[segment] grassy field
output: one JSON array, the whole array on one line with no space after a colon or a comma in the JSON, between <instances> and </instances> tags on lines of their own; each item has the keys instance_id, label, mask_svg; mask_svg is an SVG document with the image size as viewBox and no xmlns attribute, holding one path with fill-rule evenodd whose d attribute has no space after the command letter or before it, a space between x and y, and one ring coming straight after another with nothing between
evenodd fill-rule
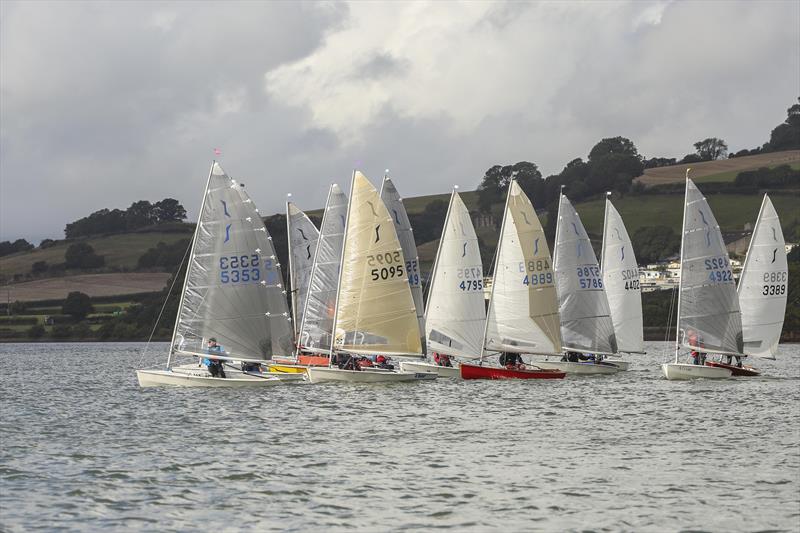
<instances>
[{"instance_id":1,"label":"grassy field","mask_svg":"<svg viewBox=\"0 0 800 533\"><path fill-rule=\"evenodd\" d=\"M712 181L730 181L740 172L765 167L773 167L784 164L800 165L800 150L791 150L787 151L777 152L697 163L675 165L664 167L646 169L643 175L635 179L649 186L670 183L681 182L685 179L686 169L692 168L690 175L695 182Z\"/></svg>"},{"instance_id":2,"label":"grassy field","mask_svg":"<svg viewBox=\"0 0 800 533\"><path fill-rule=\"evenodd\" d=\"M0 287L0 295L5 300L26 302L31 301L65 299L70 292L79 291L94 297L133 294L148 292L154 292L162 290L170 277L170 273L125 273L87 274L50 278L12 284ZM109 304L109 307L119 307L119 304Z\"/></svg>"},{"instance_id":3,"label":"grassy field","mask_svg":"<svg viewBox=\"0 0 800 533\"><path fill-rule=\"evenodd\" d=\"M731 171L723 172L706 176L699 177L692 180L696 183L725 182L730 182L734 181L736 177L743 170L733 170ZM791 163L790 166L793 170L800 170L800 163ZM780 165L772 165L767 168L775 168Z\"/></svg>"}]
</instances>

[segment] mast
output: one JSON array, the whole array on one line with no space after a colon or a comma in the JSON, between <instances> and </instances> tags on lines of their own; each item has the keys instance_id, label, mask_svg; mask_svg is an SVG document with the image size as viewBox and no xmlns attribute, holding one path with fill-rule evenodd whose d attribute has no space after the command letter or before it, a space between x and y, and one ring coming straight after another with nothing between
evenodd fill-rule
<instances>
[{"instance_id":1,"label":"mast","mask_svg":"<svg viewBox=\"0 0 800 533\"><path fill-rule=\"evenodd\" d=\"M558 245L558 238L560 227L561 209L564 185L561 185L559 195L557 216L556 223L556 229L554 237L553 250L553 270L555 275L555 273L558 256L556 252L556 248Z\"/></svg>"},{"instance_id":2,"label":"mast","mask_svg":"<svg viewBox=\"0 0 800 533\"><path fill-rule=\"evenodd\" d=\"M494 294L496 286L495 280L497 276L497 269L500 258L500 254L506 220L508 213L508 208L511 192L511 185L514 179L509 181L506 201L504 207L498 243L495 252L495 259L493 267L492 289L490 293L489 307L487 311L486 319L484 327L483 341L481 345L481 351L479 360L479 364L482 365L485 350L486 338L488 331L489 319L494 303Z\"/></svg>"},{"instance_id":3,"label":"mast","mask_svg":"<svg viewBox=\"0 0 800 533\"><path fill-rule=\"evenodd\" d=\"M676 321L675 355L675 363L678 364L680 325L680 312L682 296L683 270L683 258L685 234L686 212L686 200L688 193L689 174L691 169L687 168L685 177L686 181L686 185L683 210L681 237L680 260L680 272L678 292L678 299Z\"/></svg>"},{"instance_id":4,"label":"mast","mask_svg":"<svg viewBox=\"0 0 800 533\"><path fill-rule=\"evenodd\" d=\"M441 252L443 242L446 234L455 196L458 187L456 184L453 188L449 202L448 209L444 223L442 233L440 237L439 244L435 258L432 271L431 278L428 284L428 298L425 307L424 316L427 324L428 303L430 300L430 295L436 278L437 268Z\"/></svg>"},{"instance_id":5,"label":"mast","mask_svg":"<svg viewBox=\"0 0 800 533\"><path fill-rule=\"evenodd\" d=\"M179 305L177 312L168 354L167 365L167 369L171 369L171 361L179 322L184 303L190 268L194 257L194 252L197 240L197 236L202 218L203 213L208 195L210 183L216 161L213 159L209 172L206 184L195 230L192 241L189 257L187 264L187 268L183 283ZM170 298L168 293L167 298Z\"/></svg>"},{"instance_id":6,"label":"mast","mask_svg":"<svg viewBox=\"0 0 800 533\"><path fill-rule=\"evenodd\" d=\"M351 181L350 197L348 199L348 205L343 236L343 241L339 264L339 273L337 282L337 286L331 335L332 335L329 352L329 369L332 365L332 359L336 335L336 330L338 315L339 300L343 271L342 265L347 238L349 220L351 211L355 180L356 170L354 169L352 174Z\"/></svg>"},{"instance_id":7,"label":"mast","mask_svg":"<svg viewBox=\"0 0 800 533\"><path fill-rule=\"evenodd\" d=\"M607 190L605 199L604 210L604 216L603 237L601 247L601 255L600 259L601 273L605 272L605 265L604 261L606 258L605 250L607 234L608 222L608 206L610 201L609 198L611 196L611 192Z\"/></svg>"}]
</instances>

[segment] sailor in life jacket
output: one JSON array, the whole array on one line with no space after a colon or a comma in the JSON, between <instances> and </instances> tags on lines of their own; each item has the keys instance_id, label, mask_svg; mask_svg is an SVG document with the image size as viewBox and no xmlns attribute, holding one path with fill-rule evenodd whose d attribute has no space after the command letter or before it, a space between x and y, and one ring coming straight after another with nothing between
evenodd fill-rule
<instances>
[{"instance_id":1,"label":"sailor in life jacket","mask_svg":"<svg viewBox=\"0 0 800 533\"><path fill-rule=\"evenodd\" d=\"M433 358L435 363L439 366L448 367L452 367L452 363L450 359L450 356L446 354L434 352Z\"/></svg>"}]
</instances>

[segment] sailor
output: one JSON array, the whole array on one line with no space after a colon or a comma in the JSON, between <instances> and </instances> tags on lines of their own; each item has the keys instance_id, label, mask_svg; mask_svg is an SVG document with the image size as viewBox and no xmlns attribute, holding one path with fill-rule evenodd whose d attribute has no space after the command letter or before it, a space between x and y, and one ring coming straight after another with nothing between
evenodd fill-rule
<instances>
[{"instance_id":1,"label":"sailor","mask_svg":"<svg viewBox=\"0 0 800 533\"><path fill-rule=\"evenodd\" d=\"M212 377L226 378L222 360L205 358L204 360ZM222 347L217 342L216 338L210 337L207 343L207 353L212 354L222 354L223 352Z\"/></svg>"},{"instance_id":2,"label":"sailor","mask_svg":"<svg viewBox=\"0 0 800 533\"><path fill-rule=\"evenodd\" d=\"M452 363L449 355L445 354L441 354L434 352L434 362L439 366L452 367Z\"/></svg>"},{"instance_id":3,"label":"sailor","mask_svg":"<svg viewBox=\"0 0 800 533\"><path fill-rule=\"evenodd\" d=\"M376 360L376 365L378 368L387 369L394 369L394 365L390 364L389 365L388 359L386 356L382 355L377 355Z\"/></svg>"},{"instance_id":4,"label":"sailor","mask_svg":"<svg viewBox=\"0 0 800 533\"><path fill-rule=\"evenodd\" d=\"M520 355L521 354L504 352L501 356L500 360L500 364L504 366L509 370L520 369L524 369L525 366Z\"/></svg>"},{"instance_id":5,"label":"sailor","mask_svg":"<svg viewBox=\"0 0 800 533\"><path fill-rule=\"evenodd\" d=\"M736 361L736 365L738 368L742 368L742 360L741 356L736 355L735 357Z\"/></svg>"}]
</instances>

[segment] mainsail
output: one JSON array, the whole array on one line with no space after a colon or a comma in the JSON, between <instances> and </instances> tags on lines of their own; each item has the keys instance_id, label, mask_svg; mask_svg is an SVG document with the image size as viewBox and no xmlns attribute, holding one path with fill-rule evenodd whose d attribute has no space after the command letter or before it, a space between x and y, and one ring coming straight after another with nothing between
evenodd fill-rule
<instances>
[{"instance_id":1,"label":"mainsail","mask_svg":"<svg viewBox=\"0 0 800 533\"><path fill-rule=\"evenodd\" d=\"M608 303L598 262L587 233L576 211L563 193L560 197L555 243L555 253L554 268L560 305L562 342L565 349L593 353L611 354L618 351Z\"/></svg>"},{"instance_id":2,"label":"mainsail","mask_svg":"<svg viewBox=\"0 0 800 533\"><path fill-rule=\"evenodd\" d=\"M336 349L356 353L407 355L422 355L419 324L405 268L402 250L393 221L377 191L362 173L356 171L353 176L348 212L335 318Z\"/></svg>"},{"instance_id":3,"label":"mainsail","mask_svg":"<svg viewBox=\"0 0 800 533\"><path fill-rule=\"evenodd\" d=\"M533 206L516 181L512 180L510 184L495 261L492 288L486 324L484 345L486 349L522 353L553 354L561 351L561 336L559 330L559 313L551 257L544 233Z\"/></svg>"},{"instance_id":4,"label":"mainsail","mask_svg":"<svg viewBox=\"0 0 800 533\"><path fill-rule=\"evenodd\" d=\"M425 332L425 312L423 298L418 255L412 228L402 199L390 177L384 177L380 193L381 198L392 217L405 260L405 268L409 281L418 319L420 332ZM424 350L426 342L423 336L421 343Z\"/></svg>"},{"instance_id":5,"label":"mainsail","mask_svg":"<svg viewBox=\"0 0 800 533\"><path fill-rule=\"evenodd\" d=\"M631 242L622 219L610 200L606 199L602 254L601 259L602 275L616 338L618 351L641 354L644 350L642 303L638 266Z\"/></svg>"},{"instance_id":6,"label":"mainsail","mask_svg":"<svg viewBox=\"0 0 800 533\"><path fill-rule=\"evenodd\" d=\"M339 275L347 210L347 198L338 185L334 184L330 187L316 249L300 331L300 345L305 349L321 353L330 351L333 337L333 322L336 300L336 292Z\"/></svg>"},{"instance_id":7,"label":"mainsail","mask_svg":"<svg viewBox=\"0 0 800 533\"><path fill-rule=\"evenodd\" d=\"M173 338L173 349L182 352L203 353L207 339L214 337L222 347L225 358L252 360L266 359L274 355L288 355L292 353L292 328L281 274L271 239L253 203L235 181L228 177L218 163L213 162L195 234Z\"/></svg>"},{"instance_id":8,"label":"mainsail","mask_svg":"<svg viewBox=\"0 0 800 533\"><path fill-rule=\"evenodd\" d=\"M289 250L290 272L290 283L292 298L292 304L293 322L295 330L295 335L299 335L299 329L301 325L318 238L319 232L307 215L291 202L287 202L287 227Z\"/></svg>"},{"instance_id":9,"label":"mainsail","mask_svg":"<svg viewBox=\"0 0 800 533\"><path fill-rule=\"evenodd\" d=\"M425 320L428 350L468 358L478 358L481 352L482 332L486 318L481 257L477 237L467 209L456 190L452 194L430 282Z\"/></svg>"},{"instance_id":10,"label":"mainsail","mask_svg":"<svg viewBox=\"0 0 800 533\"><path fill-rule=\"evenodd\" d=\"M788 272L784 238L778 216L769 197L765 194L747 254L738 286L738 296L741 312L744 346L744 353L763 358L774 359L777 350L784 319L788 290Z\"/></svg>"},{"instance_id":11,"label":"mainsail","mask_svg":"<svg viewBox=\"0 0 800 533\"><path fill-rule=\"evenodd\" d=\"M677 344L691 349L702 347L702 351L737 355L742 353L743 344L741 316L737 294L728 254L715 218L705 199L692 181L687 176L684 211L681 253L681 272L678 308L678 321Z\"/></svg>"}]
</instances>

